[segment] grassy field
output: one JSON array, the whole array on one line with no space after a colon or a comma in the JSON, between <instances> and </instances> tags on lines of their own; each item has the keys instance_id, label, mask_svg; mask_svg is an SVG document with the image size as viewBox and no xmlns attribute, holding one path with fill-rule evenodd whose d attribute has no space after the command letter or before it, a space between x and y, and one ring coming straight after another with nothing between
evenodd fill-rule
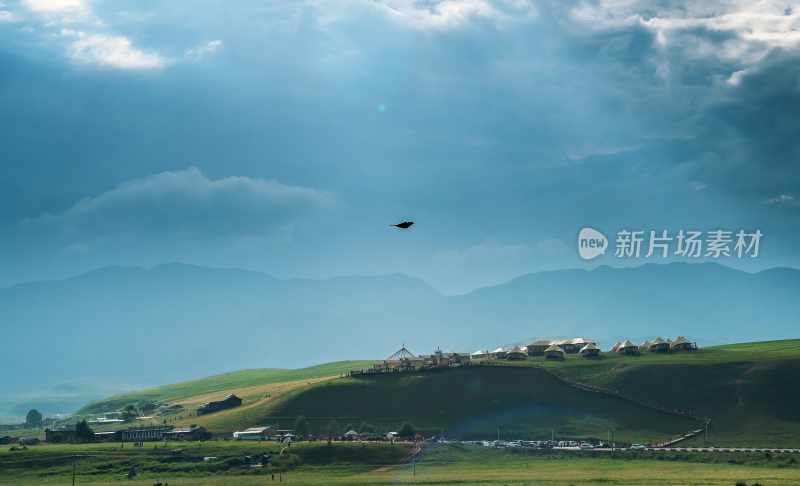
<instances>
[{"instance_id":1,"label":"grassy field","mask_svg":"<svg viewBox=\"0 0 800 486\"><path fill-rule=\"evenodd\" d=\"M699 350L693 353L645 354L639 356L625 356L606 354L596 361L572 357L561 364L536 360L525 362L529 366L541 366L569 380L590 384L622 393L642 401L670 409L690 410L695 416L712 418L712 440L719 445L740 445L797 446L800 440L800 340L729 345Z\"/></svg>"},{"instance_id":2,"label":"grassy field","mask_svg":"<svg viewBox=\"0 0 800 486\"><path fill-rule=\"evenodd\" d=\"M268 424L291 428L297 416L307 416L313 432L322 432L333 419L341 429L369 424L379 431L395 430L403 421L410 421L428 435L444 431L452 437L496 438L498 426L503 438L596 437L604 440L612 427L619 441L644 442L661 440L699 426L695 420L663 413L659 410L684 410L699 418L711 417L711 444L779 447L800 445L800 339L710 347L695 352L628 356L604 353L597 359L585 359L572 355L560 363L533 357L525 361L497 362L495 366L395 375L341 378L348 370L367 368L372 362L340 362L298 370L247 370L116 396L88 406L82 412L98 412L151 401L183 405L183 412L157 418L175 424L197 423L220 435L250 426ZM242 407L197 418L192 411L201 403L234 392L245 400ZM593 385L633 400L578 390L556 378Z\"/></svg>"},{"instance_id":3,"label":"grassy field","mask_svg":"<svg viewBox=\"0 0 800 486\"><path fill-rule=\"evenodd\" d=\"M314 430L322 431L330 420L358 425L362 420L382 430L392 430L405 421L411 422L427 436L443 431L450 437L473 439L496 437L498 426L503 438L550 438L553 433L559 437L587 437L606 438L609 428L617 429L617 439L638 442L663 439L698 426L697 422L687 418L665 414L612 397L575 389L564 384L545 371L534 367L474 367L425 373L354 377L322 383L277 404L269 410L268 419L288 421L298 415L305 415Z\"/></svg>"},{"instance_id":4,"label":"grassy field","mask_svg":"<svg viewBox=\"0 0 800 486\"><path fill-rule=\"evenodd\" d=\"M325 377L335 377L354 369L369 367L373 361L341 361L300 369L258 369L244 370L212 376L205 378L156 387L110 397L107 399L92 403L80 410L78 414L92 414L118 410L128 404L140 404L148 402L181 401L207 395L212 396L223 395L230 390L247 389L271 384L312 380Z\"/></svg>"},{"instance_id":5,"label":"grassy field","mask_svg":"<svg viewBox=\"0 0 800 486\"><path fill-rule=\"evenodd\" d=\"M534 452L490 449L477 446L449 445L427 446L414 468L406 461L410 444L296 444L277 459L280 447L272 443L246 443L213 441L201 444L170 444L164 448L128 448L121 450L114 446L41 446L24 451L12 452L0 449L0 485L30 486L71 484L73 455L78 455L76 484L97 486L119 484L131 467L136 468L137 476L131 480L124 479L125 484L151 486L155 480L167 480L172 485L257 485L272 484L272 474L282 471L284 481L301 485L383 485L388 484L477 485L681 485L733 486L739 481L767 486L786 486L800 484L800 468L793 458L756 455L721 456L703 455L654 455L583 453ZM250 467L245 457L259 457L265 453L272 453L274 466L270 469Z\"/></svg>"}]
</instances>

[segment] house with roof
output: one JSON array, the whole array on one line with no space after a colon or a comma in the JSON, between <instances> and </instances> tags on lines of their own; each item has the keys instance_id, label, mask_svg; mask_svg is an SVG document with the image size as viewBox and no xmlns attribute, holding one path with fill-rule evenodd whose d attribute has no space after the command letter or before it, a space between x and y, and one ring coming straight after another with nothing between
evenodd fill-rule
<instances>
[{"instance_id":1,"label":"house with roof","mask_svg":"<svg viewBox=\"0 0 800 486\"><path fill-rule=\"evenodd\" d=\"M615 345L616 346L612 350L617 353L627 355L632 355L639 354L639 347L627 339L623 341Z\"/></svg>"},{"instance_id":2,"label":"house with roof","mask_svg":"<svg viewBox=\"0 0 800 486\"><path fill-rule=\"evenodd\" d=\"M690 341L685 337L683 336L678 336L671 344L671 351L692 351L697 349L697 344Z\"/></svg>"},{"instance_id":3,"label":"house with roof","mask_svg":"<svg viewBox=\"0 0 800 486\"><path fill-rule=\"evenodd\" d=\"M222 400L207 402L198 407L197 411L197 415L203 415L216 412L241 406L243 400L234 394L229 394Z\"/></svg>"},{"instance_id":4,"label":"house with roof","mask_svg":"<svg viewBox=\"0 0 800 486\"><path fill-rule=\"evenodd\" d=\"M506 359L511 360L524 360L528 358L527 348L522 346L516 346L510 350L506 355Z\"/></svg>"},{"instance_id":5,"label":"house with roof","mask_svg":"<svg viewBox=\"0 0 800 486\"><path fill-rule=\"evenodd\" d=\"M650 343L648 350L650 352L669 352L671 343L667 341L660 337L658 337Z\"/></svg>"},{"instance_id":6,"label":"house with roof","mask_svg":"<svg viewBox=\"0 0 800 486\"><path fill-rule=\"evenodd\" d=\"M552 344L545 350L544 355L546 359L550 359L559 360L565 358L565 353L563 349L556 344Z\"/></svg>"},{"instance_id":7,"label":"house with roof","mask_svg":"<svg viewBox=\"0 0 800 486\"><path fill-rule=\"evenodd\" d=\"M233 440L269 440L272 436L278 434L274 426L260 426L258 427L251 427L241 431L235 431L233 434Z\"/></svg>"},{"instance_id":8,"label":"house with roof","mask_svg":"<svg viewBox=\"0 0 800 486\"><path fill-rule=\"evenodd\" d=\"M599 356L600 349L594 342L589 342L580 349L579 353L582 357L589 358L595 357Z\"/></svg>"}]
</instances>

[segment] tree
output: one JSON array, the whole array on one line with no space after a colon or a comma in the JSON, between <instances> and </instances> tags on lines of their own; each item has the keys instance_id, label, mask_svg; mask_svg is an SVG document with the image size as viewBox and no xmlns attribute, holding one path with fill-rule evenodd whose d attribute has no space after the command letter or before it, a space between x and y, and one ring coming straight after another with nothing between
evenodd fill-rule
<instances>
[{"instance_id":1,"label":"tree","mask_svg":"<svg viewBox=\"0 0 800 486\"><path fill-rule=\"evenodd\" d=\"M77 440L81 442L87 442L91 441L94 437L94 432L89 426L85 419L76 424L75 429L75 435Z\"/></svg>"},{"instance_id":2,"label":"tree","mask_svg":"<svg viewBox=\"0 0 800 486\"><path fill-rule=\"evenodd\" d=\"M294 433L299 437L305 437L309 435L309 428L308 423L305 417L301 415L296 418L294 425Z\"/></svg>"},{"instance_id":3,"label":"tree","mask_svg":"<svg viewBox=\"0 0 800 486\"><path fill-rule=\"evenodd\" d=\"M369 423L363 422L360 427L359 432L363 434L364 433L375 433L376 431L375 427Z\"/></svg>"},{"instance_id":4,"label":"tree","mask_svg":"<svg viewBox=\"0 0 800 486\"><path fill-rule=\"evenodd\" d=\"M333 438L338 437L341 433L340 428L340 424L334 419L329 422L326 429L329 444L333 439Z\"/></svg>"},{"instance_id":5,"label":"tree","mask_svg":"<svg viewBox=\"0 0 800 486\"><path fill-rule=\"evenodd\" d=\"M416 430L414 426L408 422L404 422L401 427L398 431L398 436L406 438L413 437L416 435Z\"/></svg>"},{"instance_id":6,"label":"tree","mask_svg":"<svg viewBox=\"0 0 800 486\"><path fill-rule=\"evenodd\" d=\"M134 405L130 404L123 409L122 416L123 420L128 421L135 419L138 415L137 409Z\"/></svg>"},{"instance_id":7,"label":"tree","mask_svg":"<svg viewBox=\"0 0 800 486\"><path fill-rule=\"evenodd\" d=\"M26 422L25 422L28 427L35 428L41 427L43 419L42 415L39 411L35 409L31 409L26 416Z\"/></svg>"}]
</instances>

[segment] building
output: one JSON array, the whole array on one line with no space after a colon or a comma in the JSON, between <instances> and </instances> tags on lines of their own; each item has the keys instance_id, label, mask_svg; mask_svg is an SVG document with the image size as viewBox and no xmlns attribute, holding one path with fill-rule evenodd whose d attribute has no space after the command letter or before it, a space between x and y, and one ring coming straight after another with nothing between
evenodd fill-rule
<instances>
[{"instance_id":1,"label":"building","mask_svg":"<svg viewBox=\"0 0 800 486\"><path fill-rule=\"evenodd\" d=\"M565 353L571 354L575 354L579 352L582 348L588 344L597 344L593 341L582 337L578 337L572 339L560 341L555 343L564 350Z\"/></svg>"},{"instance_id":2,"label":"building","mask_svg":"<svg viewBox=\"0 0 800 486\"><path fill-rule=\"evenodd\" d=\"M349 430L343 434L343 439L346 440L355 441L353 440L358 440L361 438L359 433L354 430Z\"/></svg>"},{"instance_id":3,"label":"building","mask_svg":"<svg viewBox=\"0 0 800 486\"><path fill-rule=\"evenodd\" d=\"M486 360L490 358L490 352L487 350L478 350L470 354L470 361L477 362Z\"/></svg>"},{"instance_id":4,"label":"building","mask_svg":"<svg viewBox=\"0 0 800 486\"><path fill-rule=\"evenodd\" d=\"M230 394L222 400L209 402L202 404L197 410L197 415L203 415L241 406L243 400L234 394Z\"/></svg>"},{"instance_id":5,"label":"building","mask_svg":"<svg viewBox=\"0 0 800 486\"><path fill-rule=\"evenodd\" d=\"M505 348L501 347L497 348L491 352L491 356L497 359L505 359L507 356L508 352Z\"/></svg>"},{"instance_id":6,"label":"building","mask_svg":"<svg viewBox=\"0 0 800 486\"><path fill-rule=\"evenodd\" d=\"M70 443L77 442L77 438L75 428L71 428L54 430L50 429L45 429L45 441L49 443Z\"/></svg>"},{"instance_id":7,"label":"building","mask_svg":"<svg viewBox=\"0 0 800 486\"><path fill-rule=\"evenodd\" d=\"M564 350L557 345L553 344L545 350L544 355L546 359L565 359L565 354Z\"/></svg>"},{"instance_id":8,"label":"building","mask_svg":"<svg viewBox=\"0 0 800 486\"><path fill-rule=\"evenodd\" d=\"M421 368L425 361L422 357L417 357L404 346L388 357L381 363L376 364L373 368L377 371L381 371L385 372L392 371L410 371Z\"/></svg>"},{"instance_id":9,"label":"building","mask_svg":"<svg viewBox=\"0 0 800 486\"><path fill-rule=\"evenodd\" d=\"M269 440L273 436L277 434L277 432L273 426L264 426L262 427L254 427L248 428L242 431L237 431L233 433L233 438L236 440Z\"/></svg>"},{"instance_id":10,"label":"building","mask_svg":"<svg viewBox=\"0 0 800 486\"><path fill-rule=\"evenodd\" d=\"M581 356L586 358L599 356L600 348L594 343L590 342L585 345L579 352Z\"/></svg>"},{"instance_id":11,"label":"building","mask_svg":"<svg viewBox=\"0 0 800 486\"><path fill-rule=\"evenodd\" d=\"M648 350L651 352L670 352L670 342L666 341L660 337L658 337L650 343Z\"/></svg>"},{"instance_id":12,"label":"building","mask_svg":"<svg viewBox=\"0 0 800 486\"><path fill-rule=\"evenodd\" d=\"M107 431L103 432L94 432L94 441L99 442L117 442L121 441L122 431Z\"/></svg>"},{"instance_id":13,"label":"building","mask_svg":"<svg viewBox=\"0 0 800 486\"><path fill-rule=\"evenodd\" d=\"M123 442L136 442L159 441L164 439L164 434L174 429L174 426L151 426L153 427L131 428L120 431L120 440Z\"/></svg>"},{"instance_id":14,"label":"building","mask_svg":"<svg viewBox=\"0 0 800 486\"><path fill-rule=\"evenodd\" d=\"M203 426L192 425L188 427L177 428L163 433L163 440L177 441L194 440L209 440L212 436Z\"/></svg>"},{"instance_id":15,"label":"building","mask_svg":"<svg viewBox=\"0 0 800 486\"><path fill-rule=\"evenodd\" d=\"M615 352L620 354L631 355L639 354L639 347L630 341L631 340L626 340L622 342L615 345Z\"/></svg>"},{"instance_id":16,"label":"building","mask_svg":"<svg viewBox=\"0 0 800 486\"><path fill-rule=\"evenodd\" d=\"M683 336L678 336L675 341L671 343L671 351L692 351L697 349L697 345L689 340Z\"/></svg>"},{"instance_id":17,"label":"building","mask_svg":"<svg viewBox=\"0 0 800 486\"><path fill-rule=\"evenodd\" d=\"M545 350L552 344L550 340L537 340L527 346L528 356L542 356L545 354Z\"/></svg>"},{"instance_id":18,"label":"building","mask_svg":"<svg viewBox=\"0 0 800 486\"><path fill-rule=\"evenodd\" d=\"M525 360L528 356L526 347L516 346L508 352L505 359L512 360Z\"/></svg>"}]
</instances>

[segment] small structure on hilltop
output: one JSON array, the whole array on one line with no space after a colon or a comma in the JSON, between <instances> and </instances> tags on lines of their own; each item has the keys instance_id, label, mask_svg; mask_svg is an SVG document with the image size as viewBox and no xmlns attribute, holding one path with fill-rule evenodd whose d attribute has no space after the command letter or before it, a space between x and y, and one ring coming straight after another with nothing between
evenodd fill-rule
<instances>
[{"instance_id":1,"label":"small structure on hilltop","mask_svg":"<svg viewBox=\"0 0 800 486\"><path fill-rule=\"evenodd\" d=\"M425 361L423 357L417 357L404 346L403 345L400 349L385 359L382 363L378 363L374 365L373 369L380 372L403 371L411 371L422 366Z\"/></svg>"},{"instance_id":2,"label":"small structure on hilltop","mask_svg":"<svg viewBox=\"0 0 800 486\"><path fill-rule=\"evenodd\" d=\"M574 354L579 353L582 348L589 344L597 344L593 341L582 337L579 337L563 341L559 345L566 353L570 354Z\"/></svg>"},{"instance_id":3,"label":"small structure on hilltop","mask_svg":"<svg viewBox=\"0 0 800 486\"><path fill-rule=\"evenodd\" d=\"M662 338L658 337L651 342L648 350L651 352L670 352L670 343Z\"/></svg>"},{"instance_id":4,"label":"small structure on hilltop","mask_svg":"<svg viewBox=\"0 0 800 486\"><path fill-rule=\"evenodd\" d=\"M507 353L506 359L511 360L525 360L528 355L526 347L516 346Z\"/></svg>"},{"instance_id":5,"label":"small structure on hilltop","mask_svg":"<svg viewBox=\"0 0 800 486\"><path fill-rule=\"evenodd\" d=\"M671 351L692 351L697 349L696 343L691 342L683 336L678 336L675 341L671 343Z\"/></svg>"},{"instance_id":6,"label":"small structure on hilltop","mask_svg":"<svg viewBox=\"0 0 800 486\"><path fill-rule=\"evenodd\" d=\"M549 340L537 340L527 346L528 356L543 356L546 349L553 343Z\"/></svg>"},{"instance_id":7,"label":"small structure on hilltop","mask_svg":"<svg viewBox=\"0 0 800 486\"><path fill-rule=\"evenodd\" d=\"M505 348L501 347L497 348L491 352L491 356L497 359L505 359L507 356L508 352Z\"/></svg>"},{"instance_id":8,"label":"small structure on hilltop","mask_svg":"<svg viewBox=\"0 0 800 486\"><path fill-rule=\"evenodd\" d=\"M198 407L197 411L197 415L203 415L237 407L242 405L242 399L234 394L230 394L223 399L223 400L207 402Z\"/></svg>"},{"instance_id":9,"label":"small structure on hilltop","mask_svg":"<svg viewBox=\"0 0 800 486\"><path fill-rule=\"evenodd\" d=\"M478 350L470 354L470 360L474 362L477 361L482 361L488 359L490 356L490 352L487 350Z\"/></svg>"},{"instance_id":10,"label":"small structure on hilltop","mask_svg":"<svg viewBox=\"0 0 800 486\"><path fill-rule=\"evenodd\" d=\"M546 359L565 359L565 353L563 349L555 344L553 344L547 348L544 353Z\"/></svg>"},{"instance_id":11,"label":"small structure on hilltop","mask_svg":"<svg viewBox=\"0 0 800 486\"><path fill-rule=\"evenodd\" d=\"M600 349L595 343L591 342L582 347L579 352L581 356L587 358L592 357L596 357L599 355Z\"/></svg>"},{"instance_id":12,"label":"small structure on hilltop","mask_svg":"<svg viewBox=\"0 0 800 486\"><path fill-rule=\"evenodd\" d=\"M620 354L631 355L639 354L639 347L630 341L631 340L626 340L622 342L615 345L615 352Z\"/></svg>"}]
</instances>

